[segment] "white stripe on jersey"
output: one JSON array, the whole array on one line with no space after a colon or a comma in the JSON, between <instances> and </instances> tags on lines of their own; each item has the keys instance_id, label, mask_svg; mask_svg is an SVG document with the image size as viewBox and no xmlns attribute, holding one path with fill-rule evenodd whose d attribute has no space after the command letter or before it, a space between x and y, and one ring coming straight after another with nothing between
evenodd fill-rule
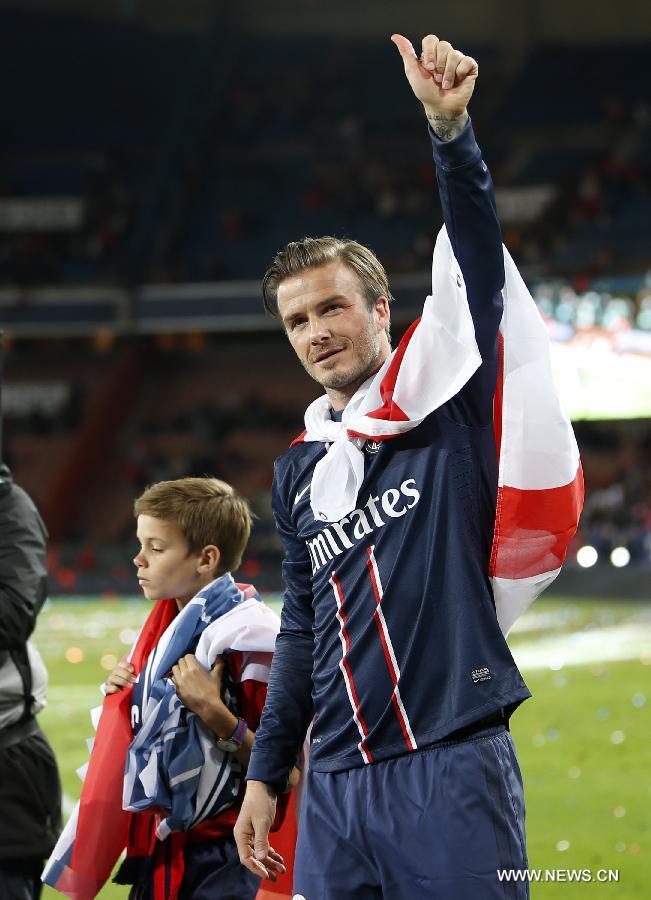
<instances>
[{"instance_id":1,"label":"white stripe on jersey","mask_svg":"<svg viewBox=\"0 0 651 900\"><path fill-rule=\"evenodd\" d=\"M357 746L365 763L369 764L372 760L364 745L367 734L364 722L360 719L359 708L353 681L352 675L349 671L346 659L347 651L345 629L342 606L343 600L333 571L332 576L329 580L333 590L337 607L337 616L340 625L339 636L342 646L342 657L339 663L339 667L342 673L353 712L353 718L357 726L361 739Z\"/></svg>"},{"instance_id":2,"label":"white stripe on jersey","mask_svg":"<svg viewBox=\"0 0 651 900\"><path fill-rule=\"evenodd\" d=\"M383 597L383 589L374 553L374 545L368 549L370 572L377 604L376 609L384 641L389 654L391 663L389 667L394 687L394 694L396 702L395 708L401 723L403 731L408 737L407 743L410 750L417 750L417 744L400 694L399 685L400 672L385 618L381 606L381 601Z\"/></svg>"}]
</instances>

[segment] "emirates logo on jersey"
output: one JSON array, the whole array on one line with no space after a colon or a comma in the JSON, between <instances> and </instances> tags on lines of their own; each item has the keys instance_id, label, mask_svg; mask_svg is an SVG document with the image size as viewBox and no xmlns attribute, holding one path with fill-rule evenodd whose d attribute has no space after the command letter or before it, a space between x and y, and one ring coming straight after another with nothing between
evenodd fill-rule
<instances>
[{"instance_id":1,"label":"emirates logo on jersey","mask_svg":"<svg viewBox=\"0 0 651 900\"><path fill-rule=\"evenodd\" d=\"M346 550L354 548L356 542L361 541L392 520L403 516L419 502L421 494L417 488L415 479L409 478L402 482L398 488L390 488L377 496L370 495L365 505L356 509L337 522L329 524L315 538L305 541L311 561L313 575Z\"/></svg>"}]
</instances>

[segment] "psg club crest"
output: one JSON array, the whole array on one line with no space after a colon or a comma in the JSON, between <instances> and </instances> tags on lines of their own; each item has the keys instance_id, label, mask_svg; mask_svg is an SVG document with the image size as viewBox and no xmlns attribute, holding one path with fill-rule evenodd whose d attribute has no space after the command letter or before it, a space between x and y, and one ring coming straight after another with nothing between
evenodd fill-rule
<instances>
[{"instance_id":1,"label":"psg club crest","mask_svg":"<svg viewBox=\"0 0 651 900\"><path fill-rule=\"evenodd\" d=\"M364 446L365 451L370 454L376 454L380 449L382 445L381 442L371 440L367 440Z\"/></svg>"}]
</instances>

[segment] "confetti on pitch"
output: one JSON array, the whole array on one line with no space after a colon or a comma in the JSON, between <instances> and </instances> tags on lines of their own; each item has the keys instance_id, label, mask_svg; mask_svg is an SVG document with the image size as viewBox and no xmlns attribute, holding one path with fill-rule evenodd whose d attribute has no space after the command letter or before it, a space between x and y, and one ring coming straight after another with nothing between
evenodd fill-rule
<instances>
[{"instance_id":1,"label":"confetti on pitch","mask_svg":"<svg viewBox=\"0 0 651 900\"><path fill-rule=\"evenodd\" d=\"M65 657L68 662L75 664L82 662L84 658L84 653L82 649L78 647L69 647L65 653Z\"/></svg>"},{"instance_id":2,"label":"confetti on pitch","mask_svg":"<svg viewBox=\"0 0 651 900\"><path fill-rule=\"evenodd\" d=\"M85 622L83 626L83 633L90 638L95 639L101 639L105 637L107 633L107 628L102 623L95 621Z\"/></svg>"},{"instance_id":3,"label":"confetti on pitch","mask_svg":"<svg viewBox=\"0 0 651 900\"><path fill-rule=\"evenodd\" d=\"M617 745L622 744L625 740L625 734L622 730L617 730L611 733L610 739L613 744Z\"/></svg>"},{"instance_id":4,"label":"confetti on pitch","mask_svg":"<svg viewBox=\"0 0 651 900\"><path fill-rule=\"evenodd\" d=\"M565 840L559 840L556 845L556 849L561 852L563 852L569 849L571 845L569 841Z\"/></svg>"},{"instance_id":5,"label":"confetti on pitch","mask_svg":"<svg viewBox=\"0 0 651 900\"><path fill-rule=\"evenodd\" d=\"M122 644L129 646L133 645L137 637L138 633L137 631L133 629L125 628L120 631L119 638Z\"/></svg>"}]
</instances>

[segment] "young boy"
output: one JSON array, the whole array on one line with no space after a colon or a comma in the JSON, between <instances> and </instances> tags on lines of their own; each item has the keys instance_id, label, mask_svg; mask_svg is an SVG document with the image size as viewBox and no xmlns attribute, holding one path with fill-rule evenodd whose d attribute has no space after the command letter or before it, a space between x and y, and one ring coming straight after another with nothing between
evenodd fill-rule
<instances>
[{"instance_id":1,"label":"young boy","mask_svg":"<svg viewBox=\"0 0 651 900\"><path fill-rule=\"evenodd\" d=\"M107 696L82 796L75 843L85 821L84 842L93 830L97 846L103 845L103 828L90 813L83 819L84 796L89 780L102 783L102 776L90 776L107 707L129 700L131 725L126 769L121 755L123 806L131 812L126 830L127 857L114 880L132 885L131 900L152 900L176 898L255 898L260 880L240 864L232 833L244 791L240 770L247 765L263 705L278 619L262 602L252 587L236 585L229 572L238 568L250 533L251 517L247 502L222 480L207 477L161 482L147 489L134 504L140 549L133 560L144 596L156 603L130 656L122 659L108 678L104 689ZM75 850L58 854L56 886L68 892L71 876L88 878L87 864ZM271 880L285 872L280 860ZM107 741L114 744L113 727Z\"/></svg>"},{"instance_id":2,"label":"young boy","mask_svg":"<svg viewBox=\"0 0 651 900\"><path fill-rule=\"evenodd\" d=\"M202 589L219 576L238 568L250 534L251 517L247 501L236 495L230 485L215 478L187 478L174 481L164 481L149 487L134 503L134 513L137 518L137 537L141 546L133 561L137 569L138 582L146 598L151 601L173 598L179 611ZM218 660L210 674L198 665L194 654L187 654L172 668L172 678L178 696L186 707L196 713L221 740L231 739L240 721L223 701L220 691L224 660ZM106 681L105 693L110 694L136 682L133 665L124 656ZM241 699L250 709L258 693L266 694L266 685L248 680L241 686ZM243 764L247 764L255 733L249 728L244 735L236 754ZM229 669L232 674L236 659L230 659Z\"/></svg>"}]
</instances>

